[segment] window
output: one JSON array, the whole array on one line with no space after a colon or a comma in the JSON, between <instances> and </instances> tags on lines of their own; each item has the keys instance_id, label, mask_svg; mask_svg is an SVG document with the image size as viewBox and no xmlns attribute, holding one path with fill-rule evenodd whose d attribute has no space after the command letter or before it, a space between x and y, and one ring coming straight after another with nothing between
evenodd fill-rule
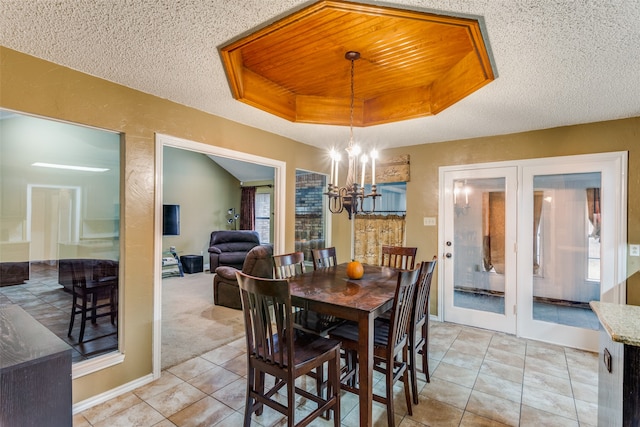
<instances>
[{"instance_id":1,"label":"window","mask_svg":"<svg viewBox=\"0 0 640 427\"><path fill-rule=\"evenodd\" d=\"M255 229L259 234L261 244L271 243L270 237L271 219L271 193L256 193L255 198Z\"/></svg>"},{"instance_id":2,"label":"window","mask_svg":"<svg viewBox=\"0 0 640 427\"><path fill-rule=\"evenodd\" d=\"M394 183L385 183L377 184L376 192L382 196L377 198L376 197L375 213L384 214L391 214L404 215L406 212L406 182L396 182ZM369 211L373 209L373 205L372 198L365 198L363 206L363 211ZM371 194L371 184L365 184L365 194Z\"/></svg>"},{"instance_id":3,"label":"window","mask_svg":"<svg viewBox=\"0 0 640 427\"><path fill-rule=\"evenodd\" d=\"M0 300L21 305L37 320L73 347L73 361L76 362L118 350L118 321L111 322L110 316L99 317L95 325L86 327L83 343L79 343L80 315L76 316L71 336L67 337L70 317L74 278L84 275L87 280L116 276L114 286L118 286L119 269L120 215L120 135L116 133L0 110L0 157L2 164L0 171L0 269L16 268L21 274L11 275L0 274ZM98 297L109 301L108 291Z\"/></svg>"},{"instance_id":4,"label":"window","mask_svg":"<svg viewBox=\"0 0 640 427\"><path fill-rule=\"evenodd\" d=\"M326 176L318 173L296 170L295 220L295 250L305 253L305 261L311 264L312 260L311 249L327 247L325 227L326 229L325 206Z\"/></svg>"}]
</instances>

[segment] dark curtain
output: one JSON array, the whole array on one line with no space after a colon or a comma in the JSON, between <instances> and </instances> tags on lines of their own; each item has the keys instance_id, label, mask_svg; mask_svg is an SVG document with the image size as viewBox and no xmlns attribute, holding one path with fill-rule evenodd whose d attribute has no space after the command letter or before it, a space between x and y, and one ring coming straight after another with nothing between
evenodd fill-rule
<instances>
[{"instance_id":1,"label":"dark curtain","mask_svg":"<svg viewBox=\"0 0 640 427\"><path fill-rule=\"evenodd\" d=\"M240 230L254 230L255 226L255 199L256 187L242 187L241 195L240 218Z\"/></svg>"},{"instance_id":2,"label":"dark curtain","mask_svg":"<svg viewBox=\"0 0 640 427\"><path fill-rule=\"evenodd\" d=\"M588 217L590 222L593 227L593 231L591 237L600 238L601 221L600 214L600 188L586 188L587 195L587 199Z\"/></svg>"},{"instance_id":3,"label":"dark curtain","mask_svg":"<svg viewBox=\"0 0 640 427\"><path fill-rule=\"evenodd\" d=\"M504 274L505 264L505 248L504 244L505 238L505 192L485 192L483 195L482 208L483 216L482 220L483 228L483 264L485 271L489 271L494 268L497 273ZM538 273L540 268L537 256L538 251L537 244L537 232L540 224L542 209L543 195L542 191L534 191L533 251L533 268L534 274Z\"/></svg>"},{"instance_id":4,"label":"dark curtain","mask_svg":"<svg viewBox=\"0 0 640 427\"><path fill-rule=\"evenodd\" d=\"M485 271L489 271L493 268L497 274L504 274L505 268L505 192L485 192L483 195L483 216L482 220L483 226L483 262Z\"/></svg>"},{"instance_id":5,"label":"dark curtain","mask_svg":"<svg viewBox=\"0 0 640 427\"><path fill-rule=\"evenodd\" d=\"M534 201L533 208L534 212L533 231L533 274L538 274L540 270L540 266L538 256L538 241L537 237L541 219L543 197L544 195L543 191L534 191Z\"/></svg>"},{"instance_id":6,"label":"dark curtain","mask_svg":"<svg viewBox=\"0 0 640 427\"><path fill-rule=\"evenodd\" d=\"M482 249L483 259L483 266L485 271L491 271L493 267L491 260L491 250L490 221L489 212L490 208L489 201L489 193L485 192L482 195L482 227L483 245Z\"/></svg>"}]
</instances>

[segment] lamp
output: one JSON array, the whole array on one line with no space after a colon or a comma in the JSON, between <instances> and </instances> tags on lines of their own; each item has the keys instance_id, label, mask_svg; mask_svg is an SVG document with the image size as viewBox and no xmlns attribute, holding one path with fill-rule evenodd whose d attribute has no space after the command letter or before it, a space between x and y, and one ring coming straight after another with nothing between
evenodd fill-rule
<instances>
[{"instance_id":1,"label":"lamp","mask_svg":"<svg viewBox=\"0 0 640 427\"><path fill-rule=\"evenodd\" d=\"M346 210L350 220L356 213L370 213L375 211L376 198L382 196L377 191L375 180L375 163L377 156L377 150L372 150L369 156L365 155L360 156L360 147L354 143L353 135L354 93L354 75L355 61L360 58L360 52L347 51L344 58L351 62L351 77L350 122L350 138L346 149L348 157L348 169L346 181L344 186L339 186L338 175L340 156L333 148L330 153L331 161L331 172L327 194L329 201L329 208L331 213L340 213ZM371 194L365 194L365 171L369 158L371 158ZM372 197L372 211L363 211L363 199ZM357 183L359 162L361 165L361 183Z\"/></svg>"},{"instance_id":2,"label":"lamp","mask_svg":"<svg viewBox=\"0 0 640 427\"><path fill-rule=\"evenodd\" d=\"M227 214L231 216L228 220L227 219L228 224L233 224L234 230L237 230L237 219L238 221L240 215L236 213L236 212L235 208L230 208L227 213Z\"/></svg>"},{"instance_id":3,"label":"lamp","mask_svg":"<svg viewBox=\"0 0 640 427\"><path fill-rule=\"evenodd\" d=\"M454 207L456 215L458 216L462 214L466 215L470 207L469 202L469 195L471 191L470 187L467 184L466 180L462 181L454 181L454 189L453 193L454 197ZM464 196L464 204L462 204L462 199Z\"/></svg>"}]
</instances>

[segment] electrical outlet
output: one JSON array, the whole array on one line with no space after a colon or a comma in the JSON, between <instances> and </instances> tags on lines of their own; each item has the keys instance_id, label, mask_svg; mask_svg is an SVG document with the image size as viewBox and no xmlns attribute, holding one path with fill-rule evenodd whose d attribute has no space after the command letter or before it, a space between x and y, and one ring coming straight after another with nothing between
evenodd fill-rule
<instances>
[{"instance_id":1,"label":"electrical outlet","mask_svg":"<svg viewBox=\"0 0 640 427\"><path fill-rule=\"evenodd\" d=\"M629 247L629 255L632 256L636 257L640 256L640 245L636 244L630 244Z\"/></svg>"},{"instance_id":2,"label":"electrical outlet","mask_svg":"<svg viewBox=\"0 0 640 427\"><path fill-rule=\"evenodd\" d=\"M426 226L435 226L436 224L436 218L434 217L424 217L423 220L423 225Z\"/></svg>"}]
</instances>

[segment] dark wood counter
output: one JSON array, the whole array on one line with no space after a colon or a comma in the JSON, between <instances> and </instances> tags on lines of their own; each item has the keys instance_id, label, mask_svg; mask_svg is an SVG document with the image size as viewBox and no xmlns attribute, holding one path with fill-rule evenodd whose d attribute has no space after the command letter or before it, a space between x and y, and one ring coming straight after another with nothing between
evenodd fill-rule
<instances>
[{"instance_id":1,"label":"dark wood counter","mask_svg":"<svg viewBox=\"0 0 640 427\"><path fill-rule=\"evenodd\" d=\"M0 427L53 426L72 426L71 347L38 322L20 307L16 305L0 306Z\"/></svg>"}]
</instances>

